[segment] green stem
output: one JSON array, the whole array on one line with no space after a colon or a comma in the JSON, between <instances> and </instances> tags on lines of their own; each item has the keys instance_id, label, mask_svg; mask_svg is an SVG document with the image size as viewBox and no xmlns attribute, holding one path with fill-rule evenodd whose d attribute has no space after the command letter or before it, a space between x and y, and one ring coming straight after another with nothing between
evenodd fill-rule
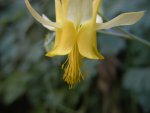
<instances>
[{"instance_id":1,"label":"green stem","mask_svg":"<svg viewBox=\"0 0 150 113\"><path fill-rule=\"evenodd\" d=\"M111 28L116 31L115 31L120 32L119 34L118 33L109 33L107 32L107 33L102 31L101 33L103 33L103 34L113 35L113 36L120 36L120 37L123 37L127 39L134 40L139 42L145 45L150 47L150 42L147 41L139 37L138 37L124 30L125 30L119 27L116 27L116 28ZM108 18L101 14L99 11L98 14L104 19L104 21L109 21ZM121 34L120 34L121 33Z\"/></svg>"},{"instance_id":2,"label":"green stem","mask_svg":"<svg viewBox=\"0 0 150 113\"><path fill-rule=\"evenodd\" d=\"M113 36L122 37L127 38L128 40L129 37L130 36L119 33L112 32L104 31L97 31L100 33Z\"/></svg>"},{"instance_id":3,"label":"green stem","mask_svg":"<svg viewBox=\"0 0 150 113\"><path fill-rule=\"evenodd\" d=\"M137 41L144 44L145 45L150 47L150 42L147 41L141 38L130 33L124 30L119 27L117 27L121 30L123 31L121 32L125 32L123 33L129 36L129 39Z\"/></svg>"}]
</instances>

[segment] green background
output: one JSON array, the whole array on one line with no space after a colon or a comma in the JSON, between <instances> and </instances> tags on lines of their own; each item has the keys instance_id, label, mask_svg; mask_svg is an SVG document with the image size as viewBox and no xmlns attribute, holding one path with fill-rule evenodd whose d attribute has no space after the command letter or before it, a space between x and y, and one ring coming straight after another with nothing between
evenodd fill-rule
<instances>
[{"instance_id":1,"label":"green background","mask_svg":"<svg viewBox=\"0 0 150 113\"><path fill-rule=\"evenodd\" d=\"M49 39L45 41L46 34L50 32L41 26L38 22L35 21L26 8L23 0L0 0L0 113L150 113L150 48L140 43L133 41L129 41L119 37L101 34L98 34L98 48L105 57L105 60L101 61L84 59L84 68L87 73L86 79L78 84L70 91L68 86L62 79L63 75L63 71L61 68L61 64L65 61L66 57L57 57L51 58L45 57L45 50L44 45ZM145 16L137 24L125 27L122 28L146 40L150 40L150 0L103 0L103 5L102 10L104 15L110 19L124 12L137 11L146 11ZM30 0L33 6L40 14L45 13L51 20L55 21L54 0Z\"/></svg>"}]
</instances>

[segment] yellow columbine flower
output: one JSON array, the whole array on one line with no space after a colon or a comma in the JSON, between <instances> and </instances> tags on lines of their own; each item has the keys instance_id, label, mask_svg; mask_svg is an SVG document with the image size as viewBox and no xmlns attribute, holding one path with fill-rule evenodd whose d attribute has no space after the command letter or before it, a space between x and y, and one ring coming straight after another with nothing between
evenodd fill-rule
<instances>
[{"instance_id":1,"label":"yellow columbine flower","mask_svg":"<svg viewBox=\"0 0 150 113\"><path fill-rule=\"evenodd\" d=\"M108 29L117 26L126 25L130 25L136 23L144 14L144 12L137 12L125 13L120 15L108 22L104 23L102 21L101 17L96 15L99 8L100 0L55 0L56 16L56 22L53 22L46 17L45 15L41 16L33 9L28 0L25 0L26 5L33 17L38 21L45 27L48 29L56 32L55 43L53 49L46 54L46 56L50 57L58 55L68 55L68 57L66 61L63 66L64 71L65 71L63 79L71 86L75 84L85 77L86 76L82 74L80 67L82 62L83 57L85 57L91 59L104 59L104 57L98 52L97 48L96 31L99 30L104 29Z\"/></svg>"}]
</instances>

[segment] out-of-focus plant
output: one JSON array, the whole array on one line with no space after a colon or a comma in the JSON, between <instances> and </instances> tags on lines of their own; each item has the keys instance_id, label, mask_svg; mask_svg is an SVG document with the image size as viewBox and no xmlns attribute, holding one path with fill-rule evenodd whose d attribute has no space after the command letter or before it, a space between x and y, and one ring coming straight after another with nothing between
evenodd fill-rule
<instances>
[{"instance_id":1,"label":"out-of-focus plant","mask_svg":"<svg viewBox=\"0 0 150 113\"><path fill-rule=\"evenodd\" d=\"M67 113L97 113L110 111L116 113L116 111L128 113L146 113L150 112L149 82L150 78L148 77L149 73L150 59L149 61L150 52L148 47L134 41L125 40L118 35L118 37L102 33L98 33L98 46L103 54L106 56L106 60L101 62L85 60L83 65L88 74L86 80L79 84L72 90L68 90L67 86L61 79L62 71L59 67L65 58L57 57L50 59L43 56L45 50L43 44L45 35L48 31L44 29L37 23L33 19L26 10L24 1L20 0L12 1L14 0L6 0L8 1L0 0L0 67L0 103L1 113ZM150 17L149 8L150 1L148 0L108 0L103 0L103 14L110 19L123 12L146 10L146 14L140 22L130 27L125 27L124 29L137 36L149 41L149 35L150 37L149 29L150 25L149 21ZM37 10L46 14L55 21L54 8L54 1L48 0L43 0L39 1L31 0L32 3ZM107 30L111 33L112 33L112 30Z\"/></svg>"},{"instance_id":2,"label":"out-of-focus plant","mask_svg":"<svg viewBox=\"0 0 150 113\"><path fill-rule=\"evenodd\" d=\"M100 15L97 15L99 7L101 3L101 0L85 0L87 1L81 0L55 0L56 20L56 22L53 22L46 17L45 15L41 16L33 9L28 0L25 0L25 3L32 16L45 27L49 30L57 32L56 33L54 47L45 55L49 57L64 55L68 55L68 57L64 64L63 63L62 67L64 70L64 78L63 76L64 81L68 83L71 87L80 81L80 80L85 78L85 74L82 74L82 72L80 68L82 64L82 60L84 56L85 57L91 59L97 59L101 60L105 58L98 51L96 45L97 47L96 31L99 31L103 29L109 29L113 27L126 25L130 25L134 24L138 21L143 17L144 13L143 11L139 12L137 12L125 13L120 15L108 22L103 23ZM150 48L150 43L141 39L137 38L137 37L125 32L128 37L129 34L128 38L135 39L149 46ZM86 8L89 7L89 9Z\"/></svg>"}]
</instances>

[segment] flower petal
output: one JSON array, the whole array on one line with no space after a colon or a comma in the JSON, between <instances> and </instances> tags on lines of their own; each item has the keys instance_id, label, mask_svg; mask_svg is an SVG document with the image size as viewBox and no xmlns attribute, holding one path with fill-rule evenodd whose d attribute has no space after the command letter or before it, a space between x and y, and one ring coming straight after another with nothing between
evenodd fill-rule
<instances>
[{"instance_id":1,"label":"flower petal","mask_svg":"<svg viewBox=\"0 0 150 113\"><path fill-rule=\"evenodd\" d=\"M65 55L67 54L72 50L75 43L76 35L76 31L73 23L67 20L65 21L64 22L61 29L56 29L56 35L54 47L51 51L46 54L46 56L53 57L51 56L60 55Z\"/></svg>"},{"instance_id":2,"label":"flower petal","mask_svg":"<svg viewBox=\"0 0 150 113\"><path fill-rule=\"evenodd\" d=\"M85 57L92 59L104 59L104 57L99 53L97 49L96 35L96 31L95 24L94 26L92 21L88 21L90 22L85 23L81 28L79 32L78 39L78 46L80 54Z\"/></svg>"},{"instance_id":3,"label":"flower petal","mask_svg":"<svg viewBox=\"0 0 150 113\"><path fill-rule=\"evenodd\" d=\"M88 21L85 22L87 23L82 24L82 28L81 26L79 33L78 34L78 41L77 39L78 47L79 51L82 56L92 59L104 59L104 57L98 52L97 48L96 33L96 21L97 11L99 6L100 0L93 0L93 5L92 3L93 7L92 14L92 19Z\"/></svg>"},{"instance_id":4,"label":"flower petal","mask_svg":"<svg viewBox=\"0 0 150 113\"><path fill-rule=\"evenodd\" d=\"M92 15L92 0L68 0L67 11L67 18L71 21L77 25L79 25L88 20L91 19Z\"/></svg>"},{"instance_id":5,"label":"flower petal","mask_svg":"<svg viewBox=\"0 0 150 113\"><path fill-rule=\"evenodd\" d=\"M109 21L105 23L99 24L97 24L97 30L103 29L107 29L118 26L126 25L130 25L134 24L141 19L144 15L144 11L139 11L141 12L136 12L124 13Z\"/></svg>"},{"instance_id":6,"label":"flower petal","mask_svg":"<svg viewBox=\"0 0 150 113\"><path fill-rule=\"evenodd\" d=\"M82 7L81 11L82 11L81 15L81 19L80 24L84 23L86 21L91 19L92 17L92 1L94 0L82 0Z\"/></svg>"},{"instance_id":7,"label":"flower petal","mask_svg":"<svg viewBox=\"0 0 150 113\"><path fill-rule=\"evenodd\" d=\"M51 21L48 21L44 19L33 9L28 0L25 0L25 3L28 9L32 15L36 20L42 24L50 26L57 28L61 27L57 24Z\"/></svg>"},{"instance_id":8,"label":"flower petal","mask_svg":"<svg viewBox=\"0 0 150 113\"><path fill-rule=\"evenodd\" d=\"M54 31L55 31L55 27L50 26L42 24L43 26L49 30ZM43 18L44 19L50 22L50 21L47 16L43 14L42 16Z\"/></svg>"}]
</instances>

